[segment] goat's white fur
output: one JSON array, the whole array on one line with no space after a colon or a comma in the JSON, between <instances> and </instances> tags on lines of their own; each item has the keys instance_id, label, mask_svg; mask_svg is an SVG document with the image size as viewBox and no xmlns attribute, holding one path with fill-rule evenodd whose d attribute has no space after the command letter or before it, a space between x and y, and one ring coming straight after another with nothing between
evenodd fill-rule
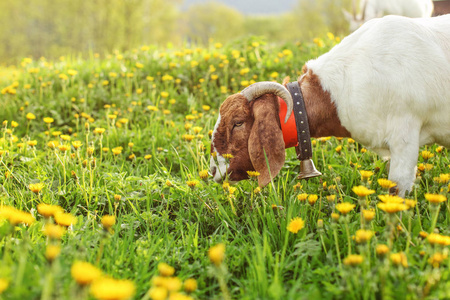
<instances>
[{"instance_id":1,"label":"goat's white fur","mask_svg":"<svg viewBox=\"0 0 450 300\"><path fill-rule=\"evenodd\" d=\"M349 131L354 139L371 148L383 156L391 155L389 178L397 183L401 194L411 189L414 181L419 146L436 142L450 148L450 14L434 18L413 19L397 16L389 16L369 21L326 54L305 64L319 77L323 89L329 92L336 107L341 124Z\"/></svg>"},{"instance_id":2,"label":"goat's white fur","mask_svg":"<svg viewBox=\"0 0 450 300\"><path fill-rule=\"evenodd\" d=\"M354 15L344 10L345 17L346 17L350 24L350 31L354 31L360 27L363 23L375 18L379 18L386 15L397 15L415 18L431 17L433 10L433 0L360 0L360 13L354 19ZM364 9L364 19L362 19L363 11Z\"/></svg>"},{"instance_id":3,"label":"goat's white fur","mask_svg":"<svg viewBox=\"0 0 450 300\"><path fill-rule=\"evenodd\" d=\"M215 147L213 147L216 154L216 158L214 158L211 154L210 165L210 169L215 171L213 179L217 182L221 182L223 177L225 177L228 166L227 162L224 157L221 156L217 151ZM221 116L219 112L219 116L214 127L211 139L213 141L218 127L221 121ZM217 161L218 164L216 164L216 159Z\"/></svg>"}]
</instances>

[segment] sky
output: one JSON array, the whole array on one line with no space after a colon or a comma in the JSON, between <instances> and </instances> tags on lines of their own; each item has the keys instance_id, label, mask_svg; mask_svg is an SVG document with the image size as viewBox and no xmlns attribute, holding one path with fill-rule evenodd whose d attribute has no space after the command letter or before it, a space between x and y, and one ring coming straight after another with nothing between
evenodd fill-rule
<instances>
[{"instance_id":1,"label":"sky","mask_svg":"<svg viewBox=\"0 0 450 300\"><path fill-rule=\"evenodd\" d=\"M296 0L214 0L220 2L225 4L236 9L242 13L247 15L270 14L280 14L288 11L295 6ZM183 7L184 8L196 3L204 3L214 1L212 0L184 0Z\"/></svg>"}]
</instances>

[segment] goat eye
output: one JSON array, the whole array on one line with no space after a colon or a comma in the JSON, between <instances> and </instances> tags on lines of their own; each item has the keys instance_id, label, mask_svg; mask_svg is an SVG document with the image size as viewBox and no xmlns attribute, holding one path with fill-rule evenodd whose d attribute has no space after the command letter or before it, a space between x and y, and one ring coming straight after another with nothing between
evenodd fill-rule
<instances>
[{"instance_id":1,"label":"goat eye","mask_svg":"<svg viewBox=\"0 0 450 300\"><path fill-rule=\"evenodd\" d=\"M244 122L239 122L235 123L234 127L238 127L242 126Z\"/></svg>"}]
</instances>

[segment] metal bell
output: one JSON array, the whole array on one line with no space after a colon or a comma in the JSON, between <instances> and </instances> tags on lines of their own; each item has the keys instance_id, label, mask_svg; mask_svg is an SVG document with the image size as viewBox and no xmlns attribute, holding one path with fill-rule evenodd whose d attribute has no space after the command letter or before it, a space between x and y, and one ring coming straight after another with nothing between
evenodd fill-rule
<instances>
[{"instance_id":1,"label":"metal bell","mask_svg":"<svg viewBox=\"0 0 450 300\"><path fill-rule=\"evenodd\" d=\"M316 169L312 159L307 159L305 160L300 161L300 172L298 177L296 178L301 179L306 179L315 177L320 176L323 174Z\"/></svg>"}]
</instances>

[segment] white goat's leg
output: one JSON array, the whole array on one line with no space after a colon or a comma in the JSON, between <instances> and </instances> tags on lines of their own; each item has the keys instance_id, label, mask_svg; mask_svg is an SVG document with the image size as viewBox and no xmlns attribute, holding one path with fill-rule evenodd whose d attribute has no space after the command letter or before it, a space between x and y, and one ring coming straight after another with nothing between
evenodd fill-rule
<instances>
[{"instance_id":1,"label":"white goat's leg","mask_svg":"<svg viewBox=\"0 0 450 300\"><path fill-rule=\"evenodd\" d=\"M419 131L413 130L415 131L409 131L404 135L395 139L393 138L389 143L391 155L389 174L389 179L397 183L399 194L399 196L403 197L406 191L411 191L415 178L415 171L417 163L419 148Z\"/></svg>"}]
</instances>

